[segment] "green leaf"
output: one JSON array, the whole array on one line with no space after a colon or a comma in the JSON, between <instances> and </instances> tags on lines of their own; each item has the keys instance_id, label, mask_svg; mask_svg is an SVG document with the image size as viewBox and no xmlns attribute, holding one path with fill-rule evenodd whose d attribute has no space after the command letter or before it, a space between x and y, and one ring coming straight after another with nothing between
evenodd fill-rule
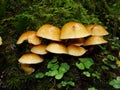
<instances>
[{"instance_id":1,"label":"green leaf","mask_svg":"<svg viewBox=\"0 0 120 90\"><path fill-rule=\"evenodd\" d=\"M62 73L57 73L55 76L56 79L61 79L62 78L64 74Z\"/></svg>"},{"instance_id":2,"label":"green leaf","mask_svg":"<svg viewBox=\"0 0 120 90\"><path fill-rule=\"evenodd\" d=\"M63 81L59 84L61 84L61 86L67 86L65 85L75 86L75 83L72 81Z\"/></svg>"},{"instance_id":3,"label":"green leaf","mask_svg":"<svg viewBox=\"0 0 120 90\"><path fill-rule=\"evenodd\" d=\"M107 58L112 61L115 61L116 59L116 57L112 55L107 55Z\"/></svg>"},{"instance_id":4,"label":"green leaf","mask_svg":"<svg viewBox=\"0 0 120 90\"><path fill-rule=\"evenodd\" d=\"M59 65L58 64L48 63L47 68L53 70L60 68L59 67Z\"/></svg>"},{"instance_id":5,"label":"green leaf","mask_svg":"<svg viewBox=\"0 0 120 90\"><path fill-rule=\"evenodd\" d=\"M47 68L53 70L55 70L59 68L58 62L56 57L55 57L50 61L48 63Z\"/></svg>"},{"instance_id":6,"label":"green leaf","mask_svg":"<svg viewBox=\"0 0 120 90\"><path fill-rule=\"evenodd\" d=\"M83 74L88 77L92 76L90 74L90 72L86 71L85 72L84 70Z\"/></svg>"},{"instance_id":7,"label":"green leaf","mask_svg":"<svg viewBox=\"0 0 120 90\"><path fill-rule=\"evenodd\" d=\"M53 64L53 66L49 69L53 70L57 70L59 67L59 65L57 64Z\"/></svg>"},{"instance_id":8,"label":"green leaf","mask_svg":"<svg viewBox=\"0 0 120 90\"><path fill-rule=\"evenodd\" d=\"M75 83L73 81L69 81L68 84L69 85L71 86L75 86Z\"/></svg>"},{"instance_id":9,"label":"green leaf","mask_svg":"<svg viewBox=\"0 0 120 90\"><path fill-rule=\"evenodd\" d=\"M91 58L79 58L80 61L82 61L80 62L84 64L85 68L89 69L94 63L93 59Z\"/></svg>"},{"instance_id":10,"label":"green leaf","mask_svg":"<svg viewBox=\"0 0 120 90\"><path fill-rule=\"evenodd\" d=\"M53 57L53 58L50 62L52 63L56 63L57 61L57 57Z\"/></svg>"},{"instance_id":11,"label":"green leaf","mask_svg":"<svg viewBox=\"0 0 120 90\"><path fill-rule=\"evenodd\" d=\"M52 70L54 71L49 71L44 74L47 76L54 76L59 72L56 70Z\"/></svg>"},{"instance_id":12,"label":"green leaf","mask_svg":"<svg viewBox=\"0 0 120 90\"><path fill-rule=\"evenodd\" d=\"M64 69L69 70L70 66L66 63L61 63L61 67L66 68Z\"/></svg>"},{"instance_id":13,"label":"green leaf","mask_svg":"<svg viewBox=\"0 0 120 90\"><path fill-rule=\"evenodd\" d=\"M59 70L60 73L64 73L68 71L63 67L60 67Z\"/></svg>"},{"instance_id":14,"label":"green leaf","mask_svg":"<svg viewBox=\"0 0 120 90\"><path fill-rule=\"evenodd\" d=\"M38 73L35 75L35 78L43 78L44 77L44 73L40 73L42 72Z\"/></svg>"},{"instance_id":15,"label":"green leaf","mask_svg":"<svg viewBox=\"0 0 120 90\"><path fill-rule=\"evenodd\" d=\"M66 81L62 81L60 84L62 85L60 86L66 86L67 84L67 82Z\"/></svg>"},{"instance_id":16,"label":"green leaf","mask_svg":"<svg viewBox=\"0 0 120 90\"><path fill-rule=\"evenodd\" d=\"M120 76L117 76L117 78L110 81L109 84L109 85L113 86L113 87L118 89L119 88L120 90Z\"/></svg>"},{"instance_id":17,"label":"green leaf","mask_svg":"<svg viewBox=\"0 0 120 90\"><path fill-rule=\"evenodd\" d=\"M100 76L101 74L97 72L93 72L95 73L92 73L92 76L98 78L96 79L100 79Z\"/></svg>"},{"instance_id":18,"label":"green leaf","mask_svg":"<svg viewBox=\"0 0 120 90\"><path fill-rule=\"evenodd\" d=\"M70 66L66 63L61 63L59 70L60 73L64 73L68 71L70 68Z\"/></svg>"},{"instance_id":19,"label":"green leaf","mask_svg":"<svg viewBox=\"0 0 120 90\"><path fill-rule=\"evenodd\" d=\"M83 64L84 63L76 63L76 65L80 70L84 70L85 68Z\"/></svg>"}]
</instances>

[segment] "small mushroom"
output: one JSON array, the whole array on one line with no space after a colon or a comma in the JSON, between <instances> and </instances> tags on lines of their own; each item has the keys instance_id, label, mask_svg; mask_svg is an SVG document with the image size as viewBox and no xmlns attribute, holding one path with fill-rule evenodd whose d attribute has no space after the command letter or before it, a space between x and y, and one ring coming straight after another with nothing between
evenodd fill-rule
<instances>
[{"instance_id":1,"label":"small mushroom","mask_svg":"<svg viewBox=\"0 0 120 90\"><path fill-rule=\"evenodd\" d=\"M63 39L74 39L86 37L90 35L90 34L84 25L80 23L76 22L69 22L65 24L64 24L61 30L61 34L60 38Z\"/></svg>"},{"instance_id":2,"label":"small mushroom","mask_svg":"<svg viewBox=\"0 0 120 90\"><path fill-rule=\"evenodd\" d=\"M43 55L47 54L47 53L46 49L47 45L39 44L41 45L34 46L31 48L31 52L37 54Z\"/></svg>"},{"instance_id":3,"label":"small mushroom","mask_svg":"<svg viewBox=\"0 0 120 90\"><path fill-rule=\"evenodd\" d=\"M0 35L0 45L2 45L2 39Z\"/></svg>"},{"instance_id":4,"label":"small mushroom","mask_svg":"<svg viewBox=\"0 0 120 90\"><path fill-rule=\"evenodd\" d=\"M55 41L60 41L60 29L58 27L48 24L46 24L42 26L38 29L37 34L37 36L47 39Z\"/></svg>"},{"instance_id":5,"label":"small mushroom","mask_svg":"<svg viewBox=\"0 0 120 90\"><path fill-rule=\"evenodd\" d=\"M21 65L21 67L24 71L25 72L28 74L30 74L34 72L36 70L34 68L30 67L30 65L35 64L37 64L43 62L43 57L42 59L39 55L31 53L27 53L29 54L25 54L20 57L18 61Z\"/></svg>"},{"instance_id":6,"label":"small mushroom","mask_svg":"<svg viewBox=\"0 0 120 90\"><path fill-rule=\"evenodd\" d=\"M68 50L68 54L74 56L81 56L86 53L87 50L82 47L73 45L69 45L67 48Z\"/></svg>"},{"instance_id":7,"label":"small mushroom","mask_svg":"<svg viewBox=\"0 0 120 90\"><path fill-rule=\"evenodd\" d=\"M92 36L86 39L88 40L85 40L84 45L84 46L95 45L107 43L107 41L102 38L104 37L96 36Z\"/></svg>"},{"instance_id":8,"label":"small mushroom","mask_svg":"<svg viewBox=\"0 0 120 90\"><path fill-rule=\"evenodd\" d=\"M41 43L41 39L40 41L39 37L37 37L36 33L38 32L34 31L26 31L28 32L24 32L19 38L17 42L17 44L21 44L22 43L26 40L28 40L28 43L30 43L34 45L37 45Z\"/></svg>"},{"instance_id":9,"label":"small mushroom","mask_svg":"<svg viewBox=\"0 0 120 90\"><path fill-rule=\"evenodd\" d=\"M47 47L46 50L52 53L61 54L67 54L67 50L66 46L60 43L55 43L54 42L50 43Z\"/></svg>"},{"instance_id":10,"label":"small mushroom","mask_svg":"<svg viewBox=\"0 0 120 90\"><path fill-rule=\"evenodd\" d=\"M90 25L86 26L87 30L91 33L92 36L104 36L109 34L105 29L103 26L95 24Z\"/></svg>"},{"instance_id":11,"label":"small mushroom","mask_svg":"<svg viewBox=\"0 0 120 90\"><path fill-rule=\"evenodd\" d=\"M25 54L20 57L18 61L20 62L18 63L27 64L37 64L43 62L43 58L36 54L30 53L26 54Z\"/></svg>"}]
</instances>

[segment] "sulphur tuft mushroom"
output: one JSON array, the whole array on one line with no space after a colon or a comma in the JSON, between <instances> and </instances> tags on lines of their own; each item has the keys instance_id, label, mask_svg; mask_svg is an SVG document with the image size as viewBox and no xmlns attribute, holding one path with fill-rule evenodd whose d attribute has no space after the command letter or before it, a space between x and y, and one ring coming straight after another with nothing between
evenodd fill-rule
<instances>
[{"instance_id":1,"label":"sulphur tuft mushroom","mask_svg":"<svg viewBox=\"0 0 120 90\"><path fill-rule=\"evenodd\" d=\"M52 53L61 54L67 54L67 49L65 45L64 44L52 42L52 43L49 44L46 48L46 50Z\"/></svg>"},{"instance_id":2,"label":"sulphur tuft mushroom","mask_svg":"<svg viewBox=\"0 0 120 90\"><path fill-rule=\"evenodd\" d=\"M104 36L109 34L103 26L95 24L91 24L91 25L86 26L87 30L91 33L92 36Z\"/></svg>"},{"instance_id":3,"label":"sulphur tuft mushroom","mask_svg":"<svg viewBox=\"0 0 120 90\"><path fill-rule=\"evenodd\" d=\"M87 38L84 43L84 47L85 46L93 45L104 44L108 42L102 38L104 37L96 36L92 36L88 38Z\"/></svg>"},{"instance_id":4,"label":"sulphur tuft mushroom","mask_svg":"<svg viewBox=\"0 0 120 90\"><path fill-rule=\"evenodd\" d=\"M20 62L18 63L27 64L37 64L43 62L43 58L36 54L30 53L26 54L25 54L20 57L18 61Z\"/></svg>"},{"instance_id":5,"label":"sulphur tuft mushroom","mask_svg":"<svg viewBox=\"0 0 120 90\"><path fill-rule=\"evenodd\" d=\"M47 39L55 41L60 41L60 29L57 27L50 24L46 24L44 25L43 25L39 28L37 32L37 36Z\"/></svg>"},{"instance_id":6,"label":"sulphur tuft mushroom","mask_svg":"<svg viewBox=\"0 0 120 90\"><path fill-rule=\"evenodd\" d=\"M37 54L43 55L47 54L47 50L46 49L47 45L43 44L41 44L39 45L34 46L31 48L31 52Z\"/></svg>"},{"instance_id":7,"label":"sulphur tuft mushroom","mask_svg":"<svg viewBox=\"0 0 120 90\"><path fill-rule=\"evenodd\" d=\"M26 54L25 54L20 57L18 61L21 65L21 67L24 71L25 72L28 74L30 74L34 72L36 70L34 68L30 67L30 65L35 64L37 64L43 62L43 58L36 54L30 53Z\"/></svg>"},{"instance_id":8,"label":"sulphur tuft mushroom","mask_svg":"<svg viewBox=\"0 0 120 90\"><path fill-rule=\"evenodd\" d=\"M65 24L64 24L61 30L61 33L60 38L63 39L73 39L86 37L90 35L90 34L84 25L80 23L76 22L69 22Z\"/></svg>"},{"instance_id":9,"label":"sulphur tuft mushroom","mask_svg":"<svg viewBox=\"0 0 120 90\"><path fill-rule=\"evenodd\" d=\"M17 44L21 44L22 43L26 40L28 40L28 43L30 43L34 45L38 45L42 42L41 41L39 37L37 37L36 33L38 32L35 31L26 31L28 32L24 32L19 38L17 42Z\"/></svg>"},{"instance_id":10,"label":"sulphur tuft mushroom","mask_svg":"<svg viewBox=\"0 0 120 90\"><path fill-rule=\"evenodd\" d=\"M69 55L76 56L81 56L85 54L87 50L82 47L73 45L69 45L67 48L68 52Z\"/></svg>"}]
</instances>

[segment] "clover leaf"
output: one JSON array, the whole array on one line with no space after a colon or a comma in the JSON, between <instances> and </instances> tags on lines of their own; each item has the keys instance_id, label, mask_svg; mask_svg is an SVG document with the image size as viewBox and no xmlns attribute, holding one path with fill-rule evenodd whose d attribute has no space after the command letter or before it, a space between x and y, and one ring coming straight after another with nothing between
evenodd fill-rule
<instances>
[{"instance_id":1,"label":"clover leaf","mask_svg":"<svg viewBox=\"0 0 120 90\"><path fill-rule=\"evenodd\" d=\"M117 76L116 79L111 80L109 83L109 85L113 86L113 87L118 89L119 88L120 90L120 76Z\"/></svg>"}]
</instances>

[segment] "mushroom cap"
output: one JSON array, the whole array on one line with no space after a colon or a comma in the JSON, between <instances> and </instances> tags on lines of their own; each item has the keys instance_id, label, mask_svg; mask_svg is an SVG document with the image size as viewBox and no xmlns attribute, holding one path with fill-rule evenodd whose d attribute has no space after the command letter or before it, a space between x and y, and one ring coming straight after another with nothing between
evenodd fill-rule
<instances>
[{"instance_id":1,"label":"mushroom cap","mask_svg":"<svg viewBox=\"0 0 120 90\"><path fill-rule=\"evenodd\" d=\"M93 36L89 37L84 43L84 46L93 45L95 45L107 43L107 41L102 38L104 37L98 36Z\"/></svg>"},{"instance_id":2,"label":"mushroom cap","mask_svg":"<svg viewBox=\"0 0 120 90\"><path fill-rule=\"evenodd\" d=\"M0 35L0 45L2 45L2 39Z\"/></svg>"},{"instance_id":3,"label":"mushroom cap","mask_svg":"<svg viewBox=\"0 0 120 90\"><path fill-rule=\"evenodd\" d=\"M46 47L48 46L44 44L45 45L41 44L40 45L34 46L31 48L31 52L34 53L42 55L47 54Z\"/></svg>"},{"instance_id":4,"label":"mushroom cap","mask_svg":"<svg viewBox=\"0 0 120 90\"><path fill-rule=\"evenodd\" d=\"M26 40L28 40L28 43L30 43L34 45L37 45L41 43L41 39L40 41L39 36L38 38L36 34L38 33L35 31L26 31L28 32L24 32L19 38L17 42L17 44L21 44L22 43Z\"/></svg>"},{"instance_id":5,"label":"mushroom cap","mask_svg":"<svg viewBox=\"0 0 120 90\"><path fill-rule=\"evenodd\" d=\"M87 30L91 33L92 36L104 36L109 34L105 29L103 26L95 24L91 25L86 26Z\"/></svg>"},{"instance_id":6,"label":"mushroom cap","mask_svg":"<svg viewBox=\"0 0 120 90\"><path fill-rule=\"evenodd\" d=\"M55 41L60 41L60 29L58 27L48 24L46 24L42 26L38 29L37 34L37 36L47 39L49 39Z\"/></svg>"},{"instance_id":7,"label":"mushroom cap","mask_svg":"<svg viewBox=\"0 0 120 90\"><path fill-rule=\"evenodd\" d=\"M76 22L69 22L65 24L64 24L61 30L61 34L60 38L63 39L70 39L81 38L89 36L90 34L87 30L85 26L83 24Z\"/></svg>"},{"instance_id":8,"label":"mushroom cap","mask_svg":"<svg viewBox=\"0 0 120 90\"><path fill-rule=\"evenodd\" d=\"M72 45L79 46L85 45L84 44L85 39L84 38L81 38L77 39L69 39L68 41L68 45Z\"/></svg>"},{"instance_id":9,"label":"mushroom cap","mask_svg":"<svg viewBox=\"0 0 120 90\"><path fill-rule=\"evenodd\" d=\"M34 72L36 70L32 67L30 67L30 64L21 64L21 68L23 69L25 73L30 74Z\"/></svg>"},{"instance_id":10,"label":"mushroom cap","mask_svg":"<svg viewBox=\"0 0 120 90\"><path fill-rule=\"evenodd\" d=\"M46 50L52 53L63 54L67 54L67 50L66 46L60 43L53 43L55 42L51 43L47 46Z\"/></svg>"},{"instance_id":11,"label":"mushroom cap","mask_svg":"<svg viewBox=\"0 0 120 90\"><path fill-rule=\"evenodd\" d=\"M86 53L87 50L82 47L73 45L69 45L67 48L68 50L68 54L74 56L81 56Z\"/></svg>"},{"instance_id":12,"label":"mushroom cap","mask_svg":"<svg viewBox=\"0 0 120 90\"><path fill-rule=\"evenodd\" d=\"M20 57L18 61L22 64L35 64L43 62L43 57L42 59L39 55L31 53L27 53L29 54L25 54Z\"/></svg>"}]
</instances>

